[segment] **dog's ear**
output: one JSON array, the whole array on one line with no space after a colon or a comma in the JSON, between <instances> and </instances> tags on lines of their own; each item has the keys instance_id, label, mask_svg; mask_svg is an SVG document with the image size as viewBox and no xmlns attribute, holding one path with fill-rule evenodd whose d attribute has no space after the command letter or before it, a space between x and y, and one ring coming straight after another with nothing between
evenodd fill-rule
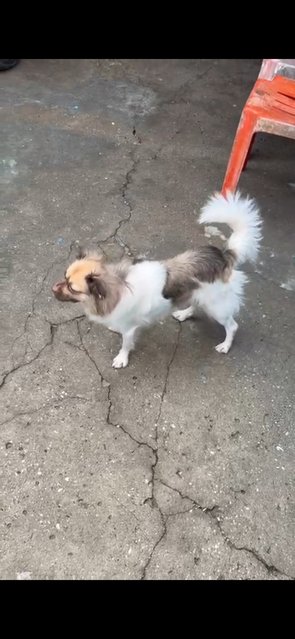
<instances>
[{"instance_id":1,"label":"dog's ear","mask_svg":"<svg viewBox=\"0 0 295 639\"><path fill-rule=\"evenodd\" d=\"M101 300L105 298L107 293L107 290L102 278L94 274L90 274L86 276L86 280L88 285L89 293L93 295L96 299Z\"/></svg>"},{"instance_id":2,"label":"dog's ear","mask_svg":"<svg viewBox=\"0 0 295 639\"><path fill-rule=\"evenodd\" d=\"M77 252L76 259L78 260L86 258L94 260L98 260L102 263L106 261L106 257L105 256L102 252L100 254L97 250L93 249L84 249L83 247L79 247L78 250L78 254Z\"/></svg>"},{"instance_id":3,"label":"dog's ear","mask_svg":"<svg viewBox=\"0 0 295 639\"><path fill-rule=\"evenodd\" d=\"M76 259L79 260L84 258L88 255L87 254L86 250L81 247L78 248L78 254L77 252Z\"/></svg>"}]
</instances>

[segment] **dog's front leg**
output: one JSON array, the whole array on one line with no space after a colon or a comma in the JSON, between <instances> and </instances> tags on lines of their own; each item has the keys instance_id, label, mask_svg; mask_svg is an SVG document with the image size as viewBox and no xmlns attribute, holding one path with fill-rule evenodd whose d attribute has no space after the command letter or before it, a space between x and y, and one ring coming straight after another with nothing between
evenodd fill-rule
<instances>
[{"instance_id":1,"label":"dog's front leg","mask_svg":"<svg viewBox=\"0 0 295 639\"><path fill-rule=\"evenodd\" d=\"M115 368L127 367L128 363L129 355L130 351L134 348L136 327L123 334L122 346L118 354L114 359L112 365Z\"/></svg>"}]
</instances>

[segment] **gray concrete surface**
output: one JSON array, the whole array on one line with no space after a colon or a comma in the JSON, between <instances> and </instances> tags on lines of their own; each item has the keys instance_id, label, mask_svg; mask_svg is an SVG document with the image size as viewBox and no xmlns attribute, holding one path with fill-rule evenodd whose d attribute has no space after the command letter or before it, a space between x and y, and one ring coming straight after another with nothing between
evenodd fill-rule
<instances>
[{"instance_id":1,"label":"gray concrete surface","mask_svg":"<svg viewBox=\"0 0 295 639\"><path fill-rule=\"evenodd\" d=\"M195 217L208 195L220 188L240 112L258 72L260 60L23 60L17 68L1 74L1 360L0 579L263 579L295 579L294 526L294 310L295 142L265 135L258 139L248 170L242 177L240 187L258 199L264 219L264 241L256 268L248 267L250 282L235 344L227 357L216 353L213 348L223 333L219 325L191 319L182 326L172 319L145 332L127 370L113 370L110 363L119 346L118 336L83 320L78 305L60 305L51 295L51 286L74 256L77 243L100 246L111 259L126 253L163 257L207 241ZM219 236L208 241L220 243Z\"/></svg>"}]
</instances>

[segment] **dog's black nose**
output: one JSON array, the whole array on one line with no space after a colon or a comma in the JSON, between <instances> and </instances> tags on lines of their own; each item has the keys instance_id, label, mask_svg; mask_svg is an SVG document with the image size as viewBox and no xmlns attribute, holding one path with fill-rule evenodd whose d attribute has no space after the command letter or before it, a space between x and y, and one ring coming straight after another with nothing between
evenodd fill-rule
<instances>
[{"instance_id":1,"label":"dog's black nose","mask_svg":"<svg viewBox=\"0 0 295 639\"><path fill-rule=\"evenodd\" d=\"M59 282L55 283L52 287L52 292L55 294L59 292L64 283L65 282Z\"/></svg>"}]
</instances>

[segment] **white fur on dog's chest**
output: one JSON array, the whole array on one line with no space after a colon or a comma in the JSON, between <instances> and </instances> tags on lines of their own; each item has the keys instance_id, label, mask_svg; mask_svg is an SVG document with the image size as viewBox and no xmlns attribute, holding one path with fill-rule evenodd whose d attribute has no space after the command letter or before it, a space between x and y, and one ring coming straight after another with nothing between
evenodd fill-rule
<instances>
[{"instance_id":1,"label":"white fur on dog's chest","mask_svg":"<svg viewBox=\"0 0 295 639\"><path fill-rule=\"evenodd\" d=\"M171 312L172 308L171 302L163 297L162 292L165 285L167 275L165 267L159 262L152 262L144 261L133 266L130 271L126 280L126 288L119 302L110 315L103 316L93 315L88 315L90 320L104 325L112 330L123 333L133 328L148 325L168 316Z\"/></svg>"}]
</instances>

